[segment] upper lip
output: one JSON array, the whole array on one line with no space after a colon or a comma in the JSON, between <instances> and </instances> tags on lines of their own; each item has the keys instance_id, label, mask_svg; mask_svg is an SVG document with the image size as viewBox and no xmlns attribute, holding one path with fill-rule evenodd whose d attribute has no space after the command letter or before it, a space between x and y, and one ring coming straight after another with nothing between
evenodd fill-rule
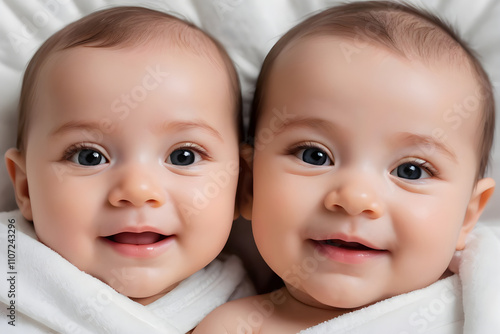
<instances>
[{"instance_id":1,"label":"upper lip","mask_svg":"<svg viewBox=\"0 0 500 334\"><path fill-rule=\"evenodd\" d=\"M310 239L317 242L329 240L340 240L346 242L358 243L369 248L376 250L385 250L360 237L355 235L337 234L333 234L323 237L315 237Z\"/></svg>"},{"instance_id":2,"label":"upper lip","mask_svg":"<svg viewBox=\"0 0 500 334\"><path fill-rule=\"evenodd\" d=\"M151 226L137 225L131 225L120 229L113 233L102 235L102 237L108 237L121 233L129 232L130 233L135 233L139 234L140 233L149 232L156 233L162 235L167 235L165 236L171 235L171 233L167 233L163 231L156 227Z\"/></svg>"}]
</instances>

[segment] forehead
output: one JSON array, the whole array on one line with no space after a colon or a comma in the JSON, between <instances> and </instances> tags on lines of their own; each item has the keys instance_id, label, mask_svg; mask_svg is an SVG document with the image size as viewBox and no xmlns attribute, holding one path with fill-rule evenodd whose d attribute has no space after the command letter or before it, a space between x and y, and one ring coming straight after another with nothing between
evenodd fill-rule
<instances>
[{"instance_id":1,"label":"forehead","mask_svg":"<svg viewBox=\"0 0 500 334\"><path fill-rule=\"evenodd\" d=\"M140 100L155 96L161 92L160 88L167 89L182 94L189 90L198 93L191 96L192 101L206 101L219 96L224 97L230 103L229 93L230 85L228 76L214 60L202 55L196 54L185 48L170 48L164 45L146 45L142 47L110 48L78 47L58 52L50 56L40 71L37 93L37 100L42 101L47 97L57 97L60 101L85 103L100 102L109 106L117 99L130 99Z\"/></svg>"},{"instance_id":2,"label":"forehead","mask_svg":"<svg viewBox=\"0 0 500 334\"><path fill-rule=\"evenodd\" d=\"M367 119L382 119L392 127L384 129L390 131L394 128L408 132L424 132L429 136L440 131L454 138L466 137L469 142L479 140L478 128L481 117L481 101L477 82L468 68L440 62L424 62L414 59L409 59L379 46L366 44L361 48L355 46L351 41L337 37L317 36L297 40L285 48L277 58L269 75L264 94L264 102L259 123L272 117L273 108L279 109L286 105L288 109L302 116L315 112L320 116L339 123L352 124L352 120L356 118L356 130L371 126Z\"/></svg>"},{"instance_id":3,"label":"forehead","mask_svg":"<svg viewBox=\"0 0 500 334\"><path fill-rule=\"evenodd\" d=\"M40 70L39 80L49 79L56 75L63 76L70 76L74 74L86 74L90 70L94 76L99 72L103 72L103 76L112 71L120 70L126 75L138 70L143 72L149 66L170 66L172 72L177 66L181 72L191 67L212 73L223 72L222 60L215 47L211 48L204 47L203 51L195 50L192 45L182 46L170 41L157 40L148 42L143 44L121 45L113 47L96 47L87 45L74 47L58 51L48 55Z\"/></svg>"},{"instance_id":4,"label":"forehead","mask_svg":"<svg viewBox=\"0 0 500 334\"><path fill-rule=\"evenodd\" d=\"M476 79L468 67L450 63L421 61L417 59L410 59L377 45L366 44L361 47L355 45L350 40L329 36L315 36L295 40L282 51L275 61L270 71L264 95L269 97L272 88L272 97L285 96L292 99L295 95L289 92L294 89L304 94L310 94L312 98L325 97L355 104L363 104L367 93L374 93L370 96L386 102L413 103L403 97L421 97L421 103L436 107L436 102L440 101L444 110L446 105L463 104L476 95L479 89Z\"/></svg>"},{"instance_id":5,"label":"forehead","mask_svg":"<svg viewBox=\"0 0 500 334\"><path fill-rule=\"evenodd\" d=\"M182 123L193 122L211 127L218 131L232 136L237 130L234 114L234 106L228 76L205 57L197 55L181 49L167 51L159 47L147 49L116 49L77 47L52 55L42 69L27 134L28 147L31 139L51 133L64 124L82 123L89 124L105 132L112 126L114 134L123 133L126 137L131 128L159 131L172 122Z\"/></svg>"}]
</instances>

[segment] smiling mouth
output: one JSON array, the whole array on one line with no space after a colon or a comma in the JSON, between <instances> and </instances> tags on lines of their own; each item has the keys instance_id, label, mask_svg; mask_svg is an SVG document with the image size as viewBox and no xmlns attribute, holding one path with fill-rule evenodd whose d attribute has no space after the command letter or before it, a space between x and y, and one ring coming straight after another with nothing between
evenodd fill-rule
<instances>
[{"instance_id":1,"label":"smiling mouth","mask_svg":"<svg viewBox=\"0 0 500 334\"><path fill-rule=\"evenodd\" d=\"M331 246L335 247L349 250L366 251L377 251L378 249L371 248L367 246L357 242L349 242L339 239L329 239L327 240L322 240L318 241L321 245Z\"/></svg>"},{"instance_id":2,"label":"smiling mouth","mask_svg":"<svg viewBox=\"0 0 500 334\"><path fill-rule=\"evenodd\" d=\"M140 245L147 245L154 244L163 240L169 237L168 235L163 235L158 233L152 232L132 233L134 232L124 232L112 235L105 238L110 241L121 244Z\"/></svg>"},{"instance_id":3,"label":"smiling mouth","mask_svg":"<svg viewBox=\"0 0 500 334\"><path fill-rule=\"evenodd\" d=\"M323 240L312 240L319 252L334 262L349 265L361 265L361 264L373 261L377 261L377 259L384 258L390 254L389 250L374 248L374 246L354 241L347 241L340 239L325 239Z\"/></svg>"}]
</instances>

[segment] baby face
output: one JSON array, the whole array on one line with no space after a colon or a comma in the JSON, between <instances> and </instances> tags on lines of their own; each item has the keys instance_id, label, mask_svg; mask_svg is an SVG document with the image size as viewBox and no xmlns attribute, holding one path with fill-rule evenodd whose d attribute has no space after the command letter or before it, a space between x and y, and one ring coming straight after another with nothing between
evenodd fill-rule
<instances>
[{"instance_id":1,"label":"baby face","mask_svg":"<svg viewBox=\"0 0 500 334\"><path fill-rule=\"evenodd\" d=\"M61 52L51 57L43 69L27 137L26 164L32 216L38 239L85 272L98 278L120 292L145 304L156 299L174 287L179 282L205 266L217 256L227 240L234 214L234 202L238 173L238 137L232 95L227 74L210 59L179 48L164 49L160 46L132 49L110 49L79 47Z\"/></svg>"},{"instance_id":2,"label":"baby face","mask_svg":"<svg viewBox=\"0 0 500 334\"><path fill-rule=\"evenodd\" d=\"M298 42L284 51L277 59L267 83L261 115L257 124L253 165L254 176L253 229L257 245L267 263L285 282L294 296L305 303L321 307L355 308L431 284L444 274L456 249L463 249L467 228L473 226L472 201L476 198L475 179L478 158L477 154L479 105L467 108L463 102L478 93L478 87L470 74L443 64L427 66L418 61L412 61L376 47L367 45L354 54L347 54L348 41L331 37L316 37ZM463 118L451 111L455 105L462 105Z\"/></svg>"}]
</instances>

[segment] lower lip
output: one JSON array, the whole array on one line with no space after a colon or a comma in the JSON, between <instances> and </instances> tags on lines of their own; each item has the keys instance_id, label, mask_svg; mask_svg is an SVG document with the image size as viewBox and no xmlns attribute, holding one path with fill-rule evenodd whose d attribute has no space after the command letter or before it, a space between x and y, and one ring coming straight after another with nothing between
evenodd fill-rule
<instances>
[{"instance_id":1,"label":"lower lip","mask_svg":"<svg viewBox=\"0 0 500 334\"><path fill-rule=\"evenodd\" d=\"M385 250L360 250L343 248L324 244L316 241L313 242L320 253L330 259L336 262L348 264L361 264L388 254L389 252Z\"/></svg>"},{"instance_id":2,"label":"lower lip","mask_svg":"<svg viewBox=\"0 0 500 334\"><path fill-rule=\"evenodd\" d=\"M118 243L110 240L106 238L101 238L109 245L117 252L122 255L127 257L138 258L152 258L160 255L165 252L173 241L175 237L174 236L170 236L153 244L143 244L139 245L135 244L130 244Z\"/></svg>"}]
</instances>

